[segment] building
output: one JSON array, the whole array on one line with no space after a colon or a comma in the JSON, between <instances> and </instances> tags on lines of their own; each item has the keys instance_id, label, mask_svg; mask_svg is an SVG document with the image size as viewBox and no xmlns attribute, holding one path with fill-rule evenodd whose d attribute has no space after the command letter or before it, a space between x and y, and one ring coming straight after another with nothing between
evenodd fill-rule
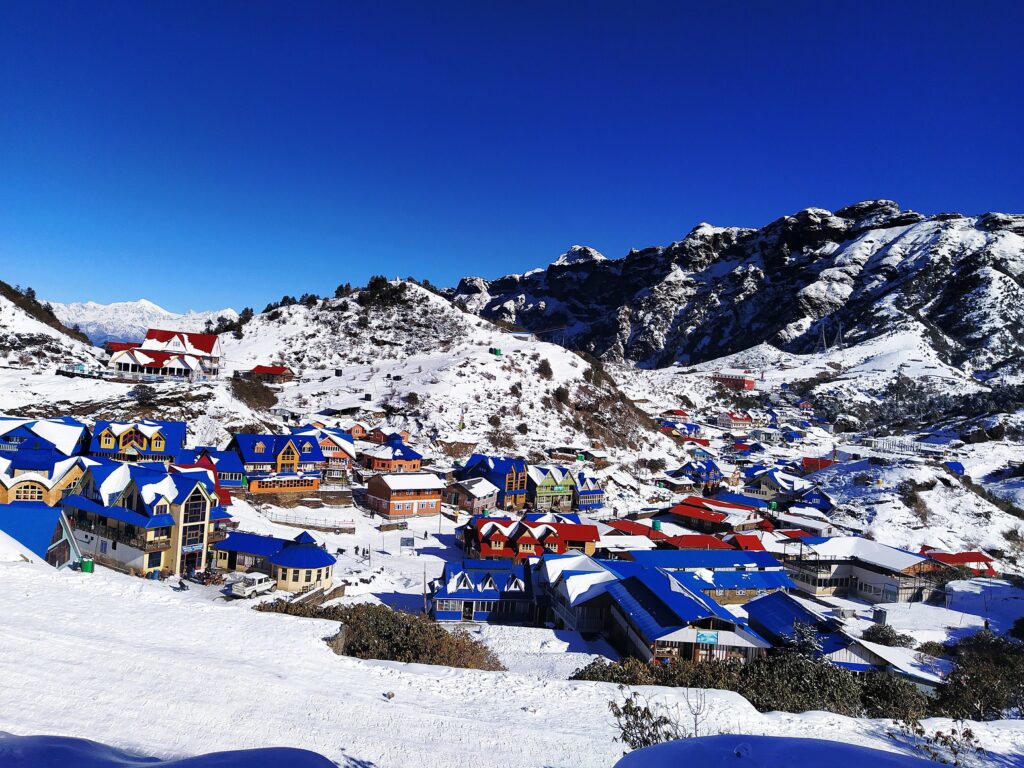
<instances>
[{"instance_id":1,"label":"building","mask_svg":"<svg viewBox=\"0 0 1024 768\"><path fill-rule=\"evenodd\" d=\"M622 576L615 568L620 564L598 560L584 554L575 552L563 555L552 555L544 558L536 570L540 584L538 591L544 591L551 620L558 626L582 633L595 634L602 632L609 624L611 600L606 591L607 586L618 581Z\"/></svg>"},{"instance_id":2,"label":"building","mask_svg":"<svg viewBox=\"0 0 1024 768\"><path fill-rule=\"evenodd\" d=\"M276 589L292 593L302 593L331 586L336 558L319 545L309 533L304 531L291 540L249 533L232 531L222 540L213 545L214 554L213 563L218 570L232 572L246 572L253 571L265 573L276 580Z\"/></svg>"},{"instance_id":3,"label":"building","mask_svg":"<svg viewBox=\"0 0 1024 768\"><path fill-rule=\"evenodd\" d=\"M367 484L366 498L368 507L373 511L387 518L401 518L438 515L441 510L442 493L445 489L445 483L433 473L425 472L405 472L394 474L381 474L372 476Z\"/></svg>"},{"instance_id":4,"label":"building","mask_svg":"<svg viewBox=\"0 0 1024 768\"><path fill-rule=\"evenodd\" d=\"M219 486L231 493L237 493L245 488L246 480L245 469L241 459L237 452L230 450L221 450L211 447L199 447L192 449L186 449L180 452L174 464L180 466L202 466L205 461L214 469Z\"/></svg>"},{"instance_id":5,"label":"building","mask_svg":"<svg viewBox=\"0 0 1024 768\"><path fill-rule=\"evenodd\" d=\"M485 478L477 477L454 482L447 487L445 494L445 499L448 504L455 506L461 511L474 515L480 514L497 507L498 488Z\"/></svg>"},{"instance_id":6,"label":"building","mask_svg":"<svg viewBox=\"0 0 1024 768\"><path fill-rule=\"evenodd\" d=\"M383 425L372 428L366 435L366 440L379 444L383 444L395 440L405 443L408 443L411 439L411 434L406 430Z\"/></svg>"},{"instance_id":7,"label":"building","mask_svg":"<svg viewBox=\"0 0 1024 768\"><path fill-rule=\"evenodd\" d=\"M481 560L507 559L517 562L530 558L576 551L593 556L600 537L597 527L590 524L568 523L555 523L542 521L499 519L475 517L463 529L463 544L468 555Z\"/></svg>"},{"instance_id":8,"label":"building","mask_svg":"<svg viewBox=\"0 0 1024 768\"><path fill-rule=\"evenodd\" d=\"M603 507L604 501L604 490L597 478L583 471L574 473L572 506L578 510L593 510Z\"/></svg>"},{"instance_id":9,"label":"building","mask_svg":"<svg viewBox=\"0 0 1024 768\"><path fill-rule=\"evenodd\" d=\"M91 455L123 462L154 461L169 465L184 450L187 431L186 423L177 421L146 420L133 422L96 421L88 451Z\"/></svg>"},{"instance_id":10,"label":"building","mask_svg":"<svg viewBox=\"0 0 1024 768\"><path fill-rule=\"evenodd\" d=\"M669 510L668 514L674 521L694 530L716 533L727 533L757 529L765 520L755 507L751 506L698 496L689 496Z\"/></svg>"},{"instance_id":11,"label":"building","mask_svg":"<svg viewBox=\"0 0 1024 768\"><path fill-rule=\"evenodd\" d=\"M721 483L725 476L718 464L713 459L697 459L686 462L670 474L688 478L701 487L710 488L716 487Z\"/></svg>"},{"instance_id":12,"label":"building","mask_svg":"<svg viewBox=\"0 0 1024 768\"><path fill-rule=\"evenodd\" d=\"M786 570L800 589L814 595L831 595L857 597L871 603L882 603L926 601L941 592L934 576L939 564L925 556L899 549L857 536L840 536L828 538L803 536L795 543L791 555L785 564Z\"/></svg>"},{"instance_id":13,"label":"building","mask_svg":"<svg viewBox=\"0 0 1024 768\"><path fill-rule=\"evenodd\" d=\"M735 391L749 391L755 389L756 385L756 379L747 371L739 369L724 369L711 375L711 380Z\"/></svg>"},{"instance_id":14,"label":"building","mask_svg":"<svg viewBox=\"0 0 1024 768\"><path fill-rule=\"evenodd\" d=\"M986 576L993 577L998 574L993 566L994 559L981 551L969 551L953 553L925 545L921 547L920 554L934 560L942 566L969 570L975 576Z\"/></svg>"},{"instance_id":15,"label":"building","mask_svg":"<svg viewBox=\"0 0 1024 768\"><path fill-rule=\"evenodd\" d=\"M362 466L371 471L385 473L413 473L421 471L422 456L403 442L400 438L393 438L384 443L361 452L359 459Z\"/></svg>"},{"instance_id":16,"label":"building","mask_svg":"<svg viewBox=\"0 0 1024 768\"><path fill-rule=\"evenodd\" d=\"M109 369L116 374L118 378L138 378L145 379L156 377L190 381L201 380L208 377L201 359L192 355L147 350L137 347L130 347L112 352L107 364Z\"/></svg>"},{"instance_id":17,"label":"building","mask_svg":"<svg viewBox=\"0 0 1024 768\"><path fill-rule=\"evenodd\" d=\"M206 568L209 546L227 535L229 515L219 502L213 472L168 472L146 466L103 461L90 464L75 493L63 498L62 506L81 551L103 563L145 575L153 571L183 575Z\"/></svg>"},{"instance_id":18,"label":"building","mask_svg":"<svg viewBox=\"0 0 1024 768\"><path fill-rule=\"evenodd\" d=\"M575 484L571 473L566 468L559 466L547 466L529 465L527 469L527 501L535 510L550 510L569 511L573 508L574 488Z\"/></svg>"},{"instance_id":19,"label":"building","mask_svg":"<svg viewBox=\"0 0 1024 768\"><path fill-rule=\"evenodd\" d=\"M771 500L781 500L794 499L812 488L812 483L797 476L773 467L758 474L747 482L744 493L753 497Z\"/></svg>"},{"instance_id":20,"label":"building","mask_svg":"<svg viewBox=\"0 0 1024 768\"><path fill-rule=\"evenodd\" d=\"M474 477L484 477L498 488L497 506L503 510L519 510L525 506L527 495L527 465L525 460L507 457L496 457L479 454L472 454L458 475L459 479Z\"/></svg>"},{"instance_id":21,"label":"building","mask_svg":"<svg viewBox=\"0 0 1024 768\"><path fill-rule=\"evenodd\" d=\"M316 435L264 435L236 434L226 448L240 455L247 477L247 491L253 494L276 493L301 494L313 493L319 490L322 472L327 463Z\"/></svg>"},{"instance_id":22,"label":"building","mask_svg":"<svg viewBox=\"0 0 1024 768\"><path fill-rule=\"evenodd\" d=\"M16 541L41 560L57 568L67 567L81 560L81 553L63 509L35 501L12 504L0 504L0 530Z\"/></svg>"},{"instance_id":23,"label":"building","mask_svg":"<svg viewBox=\"0 0 1024 768\"><path fill-rule=\"evenodd\" d=\"M258 381L268 384L281 384L293 381L295 378L295 373L290 367L283 365L257 365L248 371L238 373L237 375L241 378Z\"/></svg>"},{"instance_id":24,"label":"building","mask_svg":"<svg viewBox=\"0 0 1024 768\"><path fill-rule=\"evenodd\" d=\"M687 585L687 579L660 568L641 568L624 578L605 587L610 599L608 636L610 641L621 653L634 656L644 661L688 661L697 662L732 659L747 662L761 655L770 645L742 620L701 592Z\"/></svg>"},{"instance_id":25,"label":"building","mask_svg":"<svg viewBox=\"0 0 1024 768\"><path fill-rule=\"evenodd\" d=\"M292 433L301 436L315 437L326 460L326 465L323 471L323 479L325 483L335 485L349 485L352 467L357 455L356 449L351 435L339 429L308 425L291 429Z\"/></svg>"},{"instance_id":26,"label":"building","mask_svg":"<svg viewBox=\"0 0 1024 768\"><path fill-rule=\"evenodd\" d=\"M149 329L139 349L149 352L156 352L190 356L199 360L203 375L210 377L218 377L222 355L219 336L215 334L195 333L154 329Z\"/></svg>"},{"instance_id":27,"label":"building","mask_svg":"<svg viewBox=\"0 0 1024 768\"><path fill-rule=\"evenodd\" d=\"M0 456L8 456L20 450L49 451L64 457L82 454L86 451L89 445L90 432L85 425L72 418L68 417L34 420L4 417L0 417Z\"/></svg>"},{"instance_id":28,"label":"building","mask_svg":"<svg viewBox=\"0 0 1024 768\"><path fill-rule=\"evenodd\" d=\"M429 612L432 618L439 621L465 621L507 624L533 624L536 616L536 605L533 590L531 568L509 562L465 560L461 563L446 563L442 576L432 587Z\"/></svg>"},{"instance_id":29,"label":"building","mask_svg":"<svg viewBox=\"0 0 1024 768\"><path fill-rule=\"evenodd\" d=\"M76 485L84 473L87 460L80 457L63 457L51 451L22 450L11 454L0 453L0 505L15 502L40 502L48 506L57 506L65 493Z\"/></svg>"}]
</instances>

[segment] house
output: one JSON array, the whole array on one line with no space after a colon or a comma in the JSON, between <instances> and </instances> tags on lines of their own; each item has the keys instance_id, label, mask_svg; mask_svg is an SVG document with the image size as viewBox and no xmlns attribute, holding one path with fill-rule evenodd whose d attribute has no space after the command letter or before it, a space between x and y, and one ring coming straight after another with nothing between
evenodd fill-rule
<instances>
[{"instance_id":1,"label":"house","mask_svg":"<svg viewBox=\"0 0 1024 768\"><path fill-rule=\"evenodd\" d=\"M783 433L778 429L770 427L757 427L749 431L749 438L768 445L780 445L784 440Z\"/></svg>"},{"instance_id":2,"label":"house","mask_svg":"<svg viewBox=\"0 0 1024 768\"><path fill-rule=\"evenodd\" d=\"M74 493L63 498L62 507L82 552L110 566L133 570L143 575L156 571L185 574L206 568L209 545L226 537L229 517L217 498L213 472L169 472L150 466L103 461L90 464Z\"/></svg>"},{"instance_id":3,"label":"house","mask_svg":"<svg viewBox=\"0 0 1024 768\"><path fill-rule=\"evenodd\" d=\"M720 605L742 605L761 596L776 592L788 592L796 590L796 586L783 569L779 567L770 570L722 569L686 571L672 571L675 578L688 586L694 591L698 591L713 599Z\"/></svg>"},{"instance_id":4,"label":"house","mask_svg":"<svg viewBox=\"0 0 1024 768\"><path fill-rule=\"evenodd\" d=\"M484 477L476 477L450 483L445 492L445 499L447 503L457 507L462 511L475 515L497 507L498 488Z\"/></svg>"},{"instance_id":5,"label":"house","mask_svg":"<svg viewBox=\"0 0 1024 768\"><path fill-rule=\"evenodd\" d=\"M81 559L81 553L63 510L37 501L8 504L0 504L0 530L40 559L59 569L72 565Z\"/></svg>"},{"instance_id":6,"label":"house","mask_svg":"<svg viewBox=\"0 0 1024 768\"><path fill-rule=\"evenodd\" d=\"M885 672L906 678L926 692L933 692L945 679L952 667L951 663L912 649L889 647L855 638L847 632L841 620L815 610L805 601L801 601L783 591L777 591L747 602L744 607L750 626L775 646L782 646L790 642L798 626L812 627L815 631L819 648L816 655L854 673Z\"/></svg>"},{"instance_id":7,"label":"house","mask_svg":"<svg viewBox=\"0 0 1024 768\"><path fill-rule=\"evenodd\" d=\"M530 465L527 469L527 501L534 509L541 510L551 509L565 511L573 509L573 503L575 482L571 473L565 467Z\"/></svg>"},{"instance_id":8,"label":"house","mask_svg":"<svg viewBox=\"0 0 1024 768\"><path fill-rule=\"evenodd\" d=\"M703 550L729 550L733 547L722 539L707 533L696 533L692 534L685 534L668 537L658 543L659 548L686 550L694 549Z\"/></svg>"},{"instance_id":9,"label":"house","mask_svg":"<svg viewBox=\"0 0 1024 768\"><path fill-rule=\"evenodd\" d=\"M292 593L302 593L331 586L336 558L330 554L305 530L292 539L284 539L250 533L232 531L222 540L213 545L213 565L219 570L233 572L255 571L265 573L276 580L276 589Z\"/></svg>"},{"instance_id":10,"label":"house","mask_svg":"<svg viewBox=\"0 0 1024 768\"><path fill-rule=\"evenodd\" d=\"M667 514L674 520L687 527L701 531L725 533L757 529L763 521L762 515L752 506L711 499L700 496L688 496L680 503L671 508Z\"/></svg>"},{"instance_id":11,"label":"house","mask_svg":"<svg viewBox=\"0 0 1024 768\"><path fill-rule=\"evenodd\" d=\"M385 425L372 428L366 435L367 440L378 444L382 444L396 440L400 442L407 443L411 440L411 435L408 430L389 427Z\"/></svg>"},{"instance_id":12,"label":"house","mask_svg":"<svg viewBox=\"0 0 1024 768\"><path fill-rule=\"evenodd\" d=\"M215 334L194 333L156 329L149 329L139 349L148 352L168 353L176 355L185 355L199 359L203 374L210 377L218 377L222 354L219 336Z\"/></svg>"},{"instance_id":13,"label":"house","mask_svg":"<svg viewBox=\"0 0 1024 768\"><path fill-rule=\"evenodd\" d=\"M581 553L575 552L563 555L551 555L544 558L537 568L538 592L543 591L551 618L557 627L588 634L596 634L603 631L609 623L611 600L606 591L607 585L618 581L621 577L620 571L615 570L617 564L602 561Z\"/></svg>"},{"instance_id":14,"label":"house","mask_svg":"<svg viewBox=\"0 0 1024 768\"><path fill-rule=\"evenodd\" d=\"M322 471L327 464L316 435L279 435L235 434L226 449L236 452L241 459L247 476L247 491L252 494L275 493L308 494L319 490Z\"/></svg>"},{"instance_id":15,"label":"house","mask_svg":"<svg viewBox=\"0 0 1024 768\"><path fill-rule=\"evenodd\" d=\"M184 450L187 430L184 421L162 421L146 419L134 422L96 421L89 446L89 454L122 462L157 461L169 465Z\"/></svg>"},{"instance_id":16,"label":"house","mask_svg":"<svg viewBox=\"0 0 1024 768\"><path fill-rule=\"evenodd\" d=\"M763 654L770 645L743 621L703 593L688 586L689 579L658 568L640 568L623 579L608 584L605 589L610 599L608 635L610 641L621 653L634 656L644 661L688 661L697 662L734 659L745 663Z\"/></svg>"},{"instance_id":17,"label":"house","mask_svg":"<svg viewBox=\"0 0 1024 768\"><path fill-rule=\"evenodd\" d=\"M716 424L720 427L731 430L739 430L745 434L747 430L753 427L753 419L750 414L744 411L725 411L717 417Z\"/></svg>"},{"instance_id":18,"label":"house","mask_svg":"<svg viewBox=\"0 0 1024 768\"><path fill-rule=\"evenodd\" d=\"M246 483L245 468L238 453L232 450L220 450L212 447L202 446L201 447L186 449L180 452L176 458L174 464L180 466L202 466L206 461L214 469L218 484L229 492L237 492L242 490Z\"/></svg>"},{"instance_id":19,"label":"house","mask_svg":"<svg viewBox=\"0 0 1024 768\"><path fill-rule=\"evenodd\" d=\"M838 461L828 458L807 457L805 456L801 458L801 467L805 475L820 471L838 463Z\"/></svg>"},{"instance_id":20,"label":"house","mask_svg":"<svg viewBox=\"0 0 1024 768\"><path fill-rule=\"evenodd\" d=\"M691 493L694 491L696 484L692 479L684 475L677 475L673 472L663 471L654 476L653 482L657 487L666 489L674 493Z\"/></svg>"},{"instance_id":21,"label":"house","mask_svg":"<svg viewBox=\"0 0 1024 768\"><path fill-rule=\"evenodd\" d=\"M536 605L533 589L531 568L506 561L484 561L466 560L461 563L446 563L441 578L432 586L429 613L437 621L465 621L508 624L535 623Z\"/></svg>"},{"instance_id":22,"label":"house","mask_svg":"<svg viewBox=\"0 0 1024 768\"><path fill-rule=\"evenodd\" d=\"M833 499L829 494L817 487L813 487L803 493L798 498L798 503L802 505L812 507L822 512L831 512L835 507L835 503Z\"/></svg>"},{"instance_id":23,"label":"house","mask_svg":"<svg viewBox=\"0 0 1024 768\"><path fill-rule=\"evenodd\" d=\"M470 556L485 560L506 558L517 562L533 557L542 557L548 554L564 554L571 551L578 551L590 555L594 554L600 535L596 526L590 524L556 523L541 521L498 519L476 516L463 528L464 546Z\"/></svg>"},{"instance_id":24,"label":"house","mask_svg":"<svg viewBox=\"0 0 1024 768\"><path fill-rule=\"evenodd\" d=\"M389 519L436 515L440 513L442 494L446 487L444 482L433 473L425 472L408 472L392 474L378 474L369 479L366 492L367 506L375 512Z\"/></svg>"},{"instance_id":25,"label":"house","mask_svg":"<svg viewBox=\"0 0 1024 768\"><path fill-rule=\"evenodd\" d=\"M359 460L363 467L374 472L390 473L419 472L421 468L422 456L403 442L399 437L393 437L383 444L364 450L360 455Z\"/></svg>"},{"instance_id":26,"label":"house","mask_svg":"<svg viewBox=\"0 0 1024 768\"><path fill-rule=\"evenodd\" d=\"M722 470L714 460L708 459L688 461L672 472L674 475L687 477L695 483L705 487L715 487L720 484L725 476Z\"/></svg>"},{"instance_id":27,"label":"house","mask_svg":"<svg viewBox=\"0 0 1024 768\"><path fill-rule=\"evenodd\" d=\"M773 467L757 475L747 482L744 492L751 496L771 500L794 499L813 487L812 483L797 476L785 472L778 468Z\"/></svg>"},{"instance_id":28,"label":"house","mask_svg":"<svg viewBox=\"0 0 1024 768\"><path fill-rule=\"evenodd\" d=\"M479 454L472 454L458 474L460 479L472 477L484 477L498 488L497 506L504 510L518 510L525 506L527 495L527 465L525 460L507 457L496 457Z\"/></svg>"},{"instance_id":29,"label":"house","mask_svg":"<svg viewBox=\"0 0 1024 768\"><path fill-rule=\"evenodd\" d=\"M63 457L50 451L22 450L11 454L0 453L0 504L19 502L33 503L40 502L48 506L57 506L65 493L76 485L85 472L87 461L80 457Z\"/></svg>"},{"instance_id":30,"label":"house","mask_svg":"<svg viewBox=\"0 0 1024 768\"><path fill-rule=\"evenodd\" d=\"M871 603L912 602L928 600L939 592L935 578L936 562L923 555L913 553L857 536L838 536L829 538L801 536L785 565L788 573L802 590L814 595L832 595L856 597Z\"/></svg>"},{"instance_id":31,"label":"house","mask_svg":"<svg viewBox=\"0 0 1024 768\"><path fill-rule=\"evenodd\" d=\"M315 438L318 442L325 459L326 465L323 471L323 479L325 483L336 485L348 485L352 467L357 455L353 440L350 434L338 429L306 425L292 429L292 434Z\"/></svg>"},{"instance_id":32,"label":"house","mask_svg":"<svg viewBox=\"0 0 1024 768\"><path fill-rule=\"evenodd\" d=\"M621 518L617 518L609 521L603 525L612 530L605 533L605 535L611 535L644 536L655 541L661 541L669 538L668 535L660 530L660 523L654 520L653 525L646 525L638 521Z\"/></svg>"},{"instance_id":33,"label":"house","mask_svg":"<svg viewBox=\"0 0 1024 768\"><path fill-rule=\"evenodd\" d=\"M348 419L339 421L335 427L342 432L346 433L355 440L361 440L365 438L369 431L369 426L364 422Z\"/></svg>"},{"instance_id":34,"label":"house","mask_svg":"<svg viewBox=\"0 0 1024 768\"><path fill-rule=\"evenodd\" d=\"M299 423L303 417L303 413L283 405L277 405L270 408L270 413L280 419L286 424L295 425Z\"/></svg>"},{"instance_id":35,"label":"house","mask_svg":"<svg viewBox=\"0 0 1024 768\"><path fill-rule=\"evenodd\" d=\"M193 381L202 379L207 376L201 360L195 356L148 350L135 347L112 352L107 364L108 369L118 374L118 378L141 378L158 377Z\"/></svg>"},{"instance_id":36,"label":"house","mask_svg":"<svg viewBox=\"0 0 1024 768\"><path fill-rule=\"evenodd\" d=\"M659 568L669 571L682 571L699 572L724 570L735 571L783 572L785 565L768 552L754 551L703 549L701 550L659 550L635 553L631 558L635 563L648 568Z\"/></svg>"},{"instance_id":37,"label":"house","mask_svg":"<svg viewBox=\"0 0 1024 768\"><path fill-rule=\"evenodd\" d=\"M927 557L943 566L966 569L970 570L974 576L996 576L997 573L993 566L994 560L984 552L978 551L969 551L953 553L925 545L921 547L920 554Z\"/></svg>"},{"instance_id":38,"label":"house","mask_svg":"<svg viewBox=\"0 0 1024 768\"><path fill-rule=\"evenodd\" d=\"M283 365L257 365L248 371L238 373L239 377L262 382L268 384L281 384L293 381L295 378L295 373L290 367Z\"/></svg>"},{"instance_id":39,"label":"house","mask_svg":"<svg viewBox=\"0 0 1024 768\"><path fill-rule=\"evenodd\" d=\"M749 391L754 389L756 385L756 380L748 371L737 369L723 369L712 374L711 380L735 391Z\"/></svg>"},{"instance_id":40,"label":"house","mask_svg":"<svg viewBox=\"0 0 1024 768\"><path fill-rule=\"evenodd\" d=\"M840 532L838 528L822 513L813 508L796 506L791 508L786 512L771 512L770 516L777 529L798 529L816 537L830 537Z\"/></svg>"},{"instance_id":41,"label":"house","mask_svg":"<svg viewBox=\"0 0 1024 768\"><path fill-rule=\"evenodd\" d=\"M4 417L0 417L0 456L7 456L19 450L50 451L64 457L82 454L88 449L90 434L85 425L70 417L63 417L35 420Z\"/></svg>"}]
</instances>

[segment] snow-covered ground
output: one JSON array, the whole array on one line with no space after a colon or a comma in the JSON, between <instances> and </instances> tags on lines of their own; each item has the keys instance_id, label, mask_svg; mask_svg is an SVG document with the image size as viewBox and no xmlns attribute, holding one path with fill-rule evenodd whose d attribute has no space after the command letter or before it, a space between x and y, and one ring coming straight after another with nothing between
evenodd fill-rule
<instances>
[{"instance_id":1,"label":"snow-covered ground","mask_svg":"<svg viewBox=\"0 0 1024 768\"><path fill-rule=\"evenodd\" d=\"M334 655L322 640L336 630L330 622L251 611L248 604L209 599L200 587L178 594L167 585L100 570L93 574L54 570L35 563L0 564L0 581L4 586L4 637L0 663L0 730L16 734L57 734L90 738L127 750L164 758L269 745L308 748L344 765L409 766L609 766L622 753L606 704L620 694L614 685L539 677L537 669L496 673L384 662L367 662ZM891 749L883 723L828 714L759 714L737 694L711 691L711 731L815 737ZM1001 756L1014 752L1024 740L1024 723L1009 721L976 725L983 747ZM683 691L653 688L645 691L661 703L682 706Z\"/></svg>"}]
</instances>

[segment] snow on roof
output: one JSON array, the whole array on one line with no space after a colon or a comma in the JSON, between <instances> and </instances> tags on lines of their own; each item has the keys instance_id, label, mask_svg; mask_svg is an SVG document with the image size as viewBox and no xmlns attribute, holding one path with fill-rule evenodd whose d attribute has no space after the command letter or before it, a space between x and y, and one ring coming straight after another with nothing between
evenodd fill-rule
<instances>
[{"instance_id":1,"label":"snow on roof","mask_svg":"<svg viewBox=\"0 0 1024 768\"><path fill-rule=\"evenodd\" d=\"M206 334L156 329L149 329L142 344L143 349L155 349L163 351L169 347L181 348L185 353L204 355L213 355L218 348L219 337L214 334Z\"/></svg>"},{"instance_id":2,"label":"snow on roof","mask_svg":"<svg viewBox=\"0 0 1024 768\"><path fill-rule=\"evenodd\" d=\"M432 473L408 473L386 474L379 476L390 490L443 490L447 486L442 480Z\"/></svg>"},{"instance_id":3,"label":"snow on roof","mask_svg":"<svg viewBox=\"0 0 1024 768\"><path fill-rule=\"evenodd\" d=\"M498 492L498 488L484 477L475 477L460 482L459 484L471 495L475 498L484 498Z\"/></svg>"},{"instance_id":4,"label":"snow on roof","mask_svg":"<svg viewBox=\"0 0 1024 768\"><path fill-rule=\"evenodd\" d=\"M805 539L804 543L820 556L839 559L855 559L896 571L902 571L926 560L923 556L857 536L839 536L809 541Z\"/></svg>"}]
</instances>

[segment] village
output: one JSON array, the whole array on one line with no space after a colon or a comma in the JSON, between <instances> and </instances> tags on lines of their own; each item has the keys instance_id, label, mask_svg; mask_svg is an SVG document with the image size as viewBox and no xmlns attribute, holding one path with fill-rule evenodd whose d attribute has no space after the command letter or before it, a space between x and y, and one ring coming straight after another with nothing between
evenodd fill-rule
<instances>
[{"instance_id":1,"label":"village","mask_svg":"<svg viewBox=\"0 0 1024 768\"><path fill-rule=\"evenodd\" d=\"M643 481L659 503L609 506L604 496L613 485L634 482L603 445L550 445L543 464L520 456L476 453L469 443L460 459L436 450L437 441L389 423L366 399L308 413L281 407L276 414L287 426L276 433L235 432L223 445L189 445L187 423L154 419L86 422L60 414L38 419L0 419L0 530L27 553L56 568L165 582L175 592L248 605L277 600L314 605L370 600L425 615L447 626L468 626L492 640L518 627L572 637L585 654L567 654L568 663L603 656L660 664L731 660L745 664L790 643L796 625L812 625L823 640L817 652L831 663L859 674L884 671L933 694L953 668L947 658L879 643L873 626L923 630L920 641L935 637L940 626L1005 626L1008 617L956 604L970 590L1007 590L995 558L986 552L924 545L912 551L875 540L833 518L837 503L818 481L828 469L878 460L878 441L840 445L810 400L777 389L762 398L750 371L722 369L708 375L708 384L757 404L700 413L680 407L652 413L660 431L678 445L678 461L653 463ZM217 335L152 329L141 344L109 344L108 375L143 382L217 378L224 364ZM281 389L299 378L288 366L267 363L234 372L234 377ZM925 445L917 457L956 481L965 468ZM514 646L504 659L514 669ZM926 605L928 621L915 625Z\"/></svg>"}]
</instances>

